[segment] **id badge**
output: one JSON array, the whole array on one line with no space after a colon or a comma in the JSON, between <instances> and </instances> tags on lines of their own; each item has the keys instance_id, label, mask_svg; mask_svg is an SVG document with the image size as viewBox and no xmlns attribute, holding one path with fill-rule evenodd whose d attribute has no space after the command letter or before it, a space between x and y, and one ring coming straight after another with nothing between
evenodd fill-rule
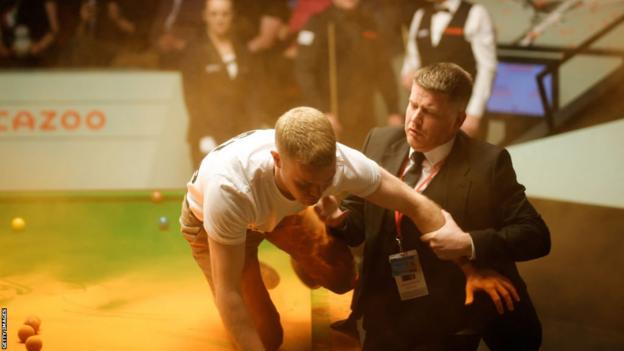
<instances>
[{"instance_id":1,"label":"id badge","mask_svg":"<svg viewBox=\"0 0 624 351\"><path fill-rule=\"evenodd\" d=\"M416 250L409 250L411 251L397 253L389 256L389 261L391 266L392 274L395 280L401 300L404 301L428 295L428 290L419 259L418 254Z\"/></svg>"}]
</instances>

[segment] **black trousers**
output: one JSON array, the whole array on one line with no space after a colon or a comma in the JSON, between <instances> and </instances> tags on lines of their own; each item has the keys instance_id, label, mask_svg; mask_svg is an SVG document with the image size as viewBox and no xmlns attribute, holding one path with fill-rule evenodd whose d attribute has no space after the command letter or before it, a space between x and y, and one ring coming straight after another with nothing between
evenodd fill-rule
<instances>
[{"instance_id":1,"label":"black trousers","mask_svg":"<svg viewBox=\"0 0 624 351\"><path fill-rule=\"evenodd\" d=\"M513 312L506 311L504 315L499 316L487 322L483 331L483 340L491 351L516 351L538 351L542 342L542 329L541 324L534 307L529 297L527 293L525 296L521 296L521 301L516 304Z\"/></svg>"},{"instance_id":2,"label":"black trousers","mask_svg":"<svg viewBox=\"0 0 624 351\"><path fill-rule=\"evenodd\" d=\"M391 326L370 322L366 332L363 348L364 351L472 351L477 350L481 337L491 351L538 351L542 342L542 331L541 324L530 298L526 292L520 292L521 301L516 303L513 311L507 311L502 315L498 315L493 305L487 296L476 296L475 305L469 313L473 317L465 324L470 327L459 333L448 335L435 336L431 334L418 335L418 330L400 332ZM369 327L372 323L375 327Z\"/></svg>"}]
</instances>

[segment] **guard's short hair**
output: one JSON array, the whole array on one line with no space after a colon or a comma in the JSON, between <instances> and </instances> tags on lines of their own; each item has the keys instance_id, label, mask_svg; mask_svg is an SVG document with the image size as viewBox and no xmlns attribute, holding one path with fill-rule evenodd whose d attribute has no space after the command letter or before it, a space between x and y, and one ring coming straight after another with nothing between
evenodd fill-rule
<instances>
[{"instance_id":1,"label":"guard's short hair","mask_svg":"<svg viewBox=\"0 0 624 351\"><path fill-rule=\"evenodd\" d=\"M420 68L416 71L413 80L417 85L426 90L447 95L453 103L458 103L464 110L470 99L472 93L473 81L471 75L459 66L452 63L437 63Z\"/></svg>"},{"instance_id":2,"label":"guard's short hair","mask_svg":"<svg viewBox=\"0 0 624 351\"><path fill-rule=\"evenodd\" d=\"M320 111L310 107L296 107L283 114L277 121L275 127L275 140L277 147L279 153L308 166L319 167L323 167L331 165L335 162L336 152L336 138L332 127L327 117Z\"/></svg>"}]
</instances>

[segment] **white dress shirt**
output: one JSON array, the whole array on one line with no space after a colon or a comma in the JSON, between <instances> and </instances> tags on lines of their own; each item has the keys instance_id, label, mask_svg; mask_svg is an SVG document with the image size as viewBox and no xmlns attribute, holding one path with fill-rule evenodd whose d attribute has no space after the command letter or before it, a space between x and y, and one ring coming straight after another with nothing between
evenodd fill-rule
<instances>
[{"instance_id":1,"label":"white dress shirt","mask_svg":"<svg viewBox=\"0 0 624 351\"><path fill-rule=\"evenodd\" d=\"M464 36L471 44L477 65L477 72L474 81L473 92L466 110L467 115L481 117L484 113L487 101L490 96L497 65L495 29L489 14L483 5L473 4L468 14L464 29ZM409 31L406 52L402 69L402 76L405 77L414 73L416 69L421 68L421 61L416 42L416 33L425 10L420 9L414 14ZM447 0L439 5L447 7L450 12L438 12L433 15L431 21L431 37L433 46L437 46L441 39L443 33L460 5L461 0Z\"/></svg>"},{"instance_id":2,"label":"white dress shirt","mask_svg":"<svg viewBox=\"0 0 624 351\"><path fill-rule=\"evenodd\" d=\"M424 157L422 163L421 173L418 181L414 187L421 192L425 190L429 183L437 173L443 162L450 152L454 144L455 138L453 138L448 142L438 146L433 149L423 153ZM416 151L410 147L408 162L403 173L405 173L414 166L412 155ZM437 172L432 175L433 172Z\"/></svg>"}]
</instances>

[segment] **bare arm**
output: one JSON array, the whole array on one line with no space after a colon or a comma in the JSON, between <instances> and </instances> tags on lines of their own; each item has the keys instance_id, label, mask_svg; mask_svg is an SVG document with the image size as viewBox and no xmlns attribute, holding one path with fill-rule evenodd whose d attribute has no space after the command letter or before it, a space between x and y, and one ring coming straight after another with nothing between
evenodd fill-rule
<instances>
[{"instance_id":1,"label":"bare arm","mask_svg":"<svg viewBox=\"0 0 624 351\"><path fill-rule=\"evenodd\" d=\"M135 32L135 27L134 23L127 19L123 14L117 2L110 2L108 8L108 15L110 19L114 22L118 29L127 34L131 34Z\"/></svg>"},{"instance_id":2,"label":"bare arm","mask_svg":"<svg viewBox=\"0 0 624 351\"><path fill-rule=\"evenodd\" d=\"M384 169L380 167L381 175L381 183L377 190L366 198L370 202L387 209L393 209L405 214L413 221L419 230L423 233L431 232L443 226L445 221L439 206L426 197L415 191L400 180Z\"/></svg>"},{"instance_id":3,"label":"bare arm","mask_svg":"<svg viewBox=\"0 0 624 351\"><path fill-rule=\"evenodd\" d=\"M258 333L255 328L246 306L243 300L241 290L241 281L244 262L245 248L245 244L233 245L224 245L212 240L209 235L208 239L210 250L213 284L214 288L215 302L220 314L222 321L232 337L236 345L239 350L264 350Z\"/></svg>"},{"instance_id":4,"label":"bare arm","mask_svg":"<svg viewBox=\"0 0 624 351\"><path fill-rule=\"evenodd\" d=\"M464 241L461 246L466 254L445 255L440 255L436 250L436 242L430 244L431 247L441 259L447 259L452 260L458 264L466 274L469 266L465 265L469 262L464 258L470 256L472 250L468 233L463 232L452 220L451 215L447 213L448 218L442 213L444 212L436 203L410 188L400 180L384 170L382 174L382 181L379 189L368 198L368 200L378 205L383 207L397 210L408 215L416 225L421 233L431 233L431 231L438 231L442 228L449 226L449 217L456 230L451 231L447 236L452 236L457 242ZM423 239L432 234L425 234L421 240L428 241ZM460 235L466 236L460 240Z\"/></svg>"},{"instance_id":5,"label":"bare arm","mask_svg":"<svg viewBox=\"0 0 624 351\"><path fill-rule=\"evenodd\" d=\"M277 17L269 15L263 15L260 20L260 26L258 35L250 40L248 43L248 50L254 53L271 48L279 39L279 35L285 25L281 19Z\"/></svg>"}]
</instances>

